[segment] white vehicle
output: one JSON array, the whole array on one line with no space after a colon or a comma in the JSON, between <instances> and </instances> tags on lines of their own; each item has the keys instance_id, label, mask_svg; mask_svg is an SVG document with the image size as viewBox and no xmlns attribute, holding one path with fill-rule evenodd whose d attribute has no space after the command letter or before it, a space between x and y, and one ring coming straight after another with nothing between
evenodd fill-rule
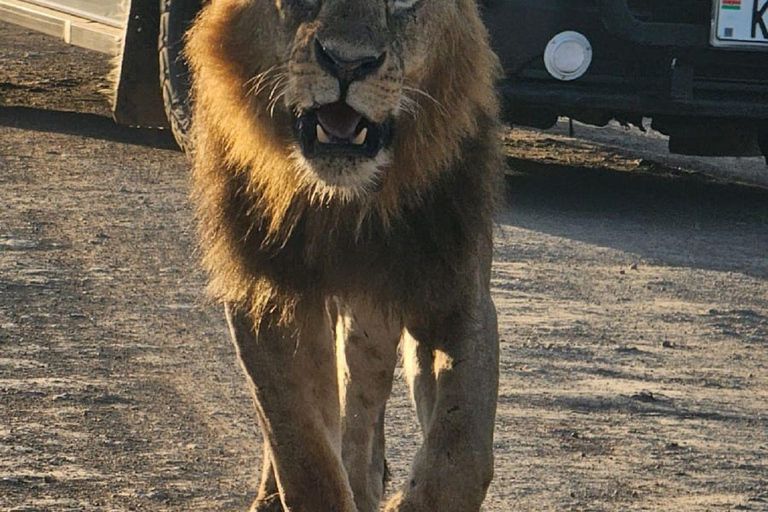
<instances>
[{"instance_id":1,"label":"white vehicle","mask_svg":"<svg viewBox=\"0 0 768 512\"><path fill-rule=\"evenodd\" d=\"M115 56L119 69L113 105L113 116L118 123L134 126L153 127L171 127L176 138L182 147L186 147L189 122L187 68L180 56L182 36L202 4L202 0L0 0L0 19L61 38L68 43Z\"/></svg>"}]
</instances>

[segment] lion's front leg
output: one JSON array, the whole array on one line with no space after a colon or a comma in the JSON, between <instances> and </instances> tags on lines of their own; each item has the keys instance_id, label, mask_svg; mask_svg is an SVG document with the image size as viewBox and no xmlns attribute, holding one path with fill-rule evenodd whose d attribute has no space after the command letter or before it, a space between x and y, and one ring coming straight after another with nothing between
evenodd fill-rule
<instances>
[{"instance_id":1,"label":"lion's front leg","mask_svg":"<svg viewBox=\"0 0 768 512\"><path fill-rule=\"evenodd\" d=\"M245 315L238 313L227 307L227 316L239 359L251 384L258 417L269 451L264 470L268 472L271 465L283 507L294 512L357 512L341 457L341 435L339 397L332 330L323 307L313 309L301 308L296 313L297 323L290 325L279 325L268 319L261 319L257 326ZM254 510L271 510L273 505L256 502ZM268 473L261 482L270 484Z\"/></svg>"},{"instance_id":2,"label":"lion's front leg","mask_svg":"<svg viewBox=\"0 0 768 512\"><path fill-rule=\"evenodd\" d=\"M336 337L342 419L342 455L359 512L378 512L384 489L385 465L384 415L386 402L391 392L394 369L397 358L397 350L402 329L399 319L393 319L374 308L365 300L335 300L329 309L336 321Z\"/></svg>"},{"instance_id":3,"label":"lion's front leg","mask_svg":"<svg viewBox=\"0 0 768 512\"><path fill-rule=\"evenodd\" d=\"M434 319L422 324L417 320L404 337L405 365L424 435L424 441L415 458L409 479L404 489L389 502L386 508L387 512L472 512L480 509L493 474L493 436L498 386L498 340L495 311L487 288L474 297L474 304L447 317Z\"/></svg>"}]
</instances>

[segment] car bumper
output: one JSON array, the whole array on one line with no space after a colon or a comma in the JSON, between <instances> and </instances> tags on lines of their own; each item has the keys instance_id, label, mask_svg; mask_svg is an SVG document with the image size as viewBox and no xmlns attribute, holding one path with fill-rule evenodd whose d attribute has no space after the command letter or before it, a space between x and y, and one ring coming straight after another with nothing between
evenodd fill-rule
<instances>
[{"instance_id":1,"label":"car bumper","mask_svg":"<svg viewBox=\"0 0 768 512\"><path fill-rule=\"evenodd\" d=\"M643 12L631 6L659 6L660 2L625 0L490 0L484 12L487 25L506 74L501 90L508 104L508 117L529 117L533 111L544 117L563 115L597 121L624 116L664 116L722 118L766 122L768 116L768 52L714 48L709 45L711 0L681 0L664 11ZM592 48L592 64L584 76L569 82L557 80L548 73L543 62L544 51L551 37L566 30L577 31L588 38Z\"/></svg>"}]
</instances>

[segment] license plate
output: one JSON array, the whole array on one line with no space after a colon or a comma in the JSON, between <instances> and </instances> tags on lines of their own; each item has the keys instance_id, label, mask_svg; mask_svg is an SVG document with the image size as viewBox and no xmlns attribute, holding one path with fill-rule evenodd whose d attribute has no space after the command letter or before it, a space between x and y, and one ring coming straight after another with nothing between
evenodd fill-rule
<instances>
[{"instance_id":1,"label":"license plate","mask_svg":"<svg viewBox=\"0 0 768 512\"><path fill-rule=\"evenodd\" d=\"M760 49L768 51L768 0L713 0L713 21L710 41L712 46L721 47Z\"/></svg>"}]
</instances>

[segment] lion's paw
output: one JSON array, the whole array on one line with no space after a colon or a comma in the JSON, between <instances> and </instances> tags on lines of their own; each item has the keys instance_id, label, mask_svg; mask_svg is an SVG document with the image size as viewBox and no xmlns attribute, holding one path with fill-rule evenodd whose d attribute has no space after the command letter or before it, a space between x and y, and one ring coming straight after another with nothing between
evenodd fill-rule
<instances>
[{"instance_id":1,"label":"lion's paw","mask_svg":"<svg viewBox=\"0 0 768 512\"><path fill-rule=\"evenodd\" d=\"M402 492L398 492L389 500L384 508L383 512L416 512L417 509L410 504L407 500L405 494Z\"/></svg>"},{"instance_id":2,"label":"lion's paw","mask_svg":"<svg viewBox=\"0 0 768 512\"><path fill-rule=\"evenodd\" d=\"M263 499L257 499L251 507L250 512L284 512L280 498L278 494L273 494Z\"/></svg>"}]
</instances>

